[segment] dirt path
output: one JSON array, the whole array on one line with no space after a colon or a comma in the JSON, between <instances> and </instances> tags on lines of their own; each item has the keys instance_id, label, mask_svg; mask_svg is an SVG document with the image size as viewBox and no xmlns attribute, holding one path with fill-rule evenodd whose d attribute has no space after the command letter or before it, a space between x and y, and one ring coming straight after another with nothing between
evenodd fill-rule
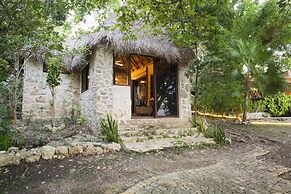
<instances>
[{"instance_id":1,"label":"dirt path","mask_svg":"<svg viewBox=\"0 0 291 194\"><path fill-rule=\"evenodd\" d=\"M63 160L39 161L41 162L30 164L23 163L19 166L0 169L0 193L103 193L118 193L134 186L139 182L150 178L180 171L184 171L205 168L212 168L226 161L230 162L235 158L247 156L255 150L260 149L268 151L257 158L265 163L263 166L271 166L274 164L291 168L291 129L284 127L259 127L238 125L230 123L225 123L226 128L232 138L232 144L230 145L217 148L204 147L202 146L194 148L174 149L152 153L142 154L124 153L120 153L112 155L106 155L87 157L76 157ZM288 181L289 177L288 172L278 175ZM243 164L237 163L242 167ZM251 173L245 176L251 176Z\"/></svg>"}]
</instances>

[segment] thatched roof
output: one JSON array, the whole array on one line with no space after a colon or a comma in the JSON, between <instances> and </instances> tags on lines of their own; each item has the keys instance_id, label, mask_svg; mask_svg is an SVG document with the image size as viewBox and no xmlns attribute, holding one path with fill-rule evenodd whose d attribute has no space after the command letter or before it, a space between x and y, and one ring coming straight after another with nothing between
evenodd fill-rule
<instances>
[{"instance_id":1,"label":"thatched roof","mask_svg":"<svg viewBox=\"0 0 291 194\"><path fill-rule=\"evenodd\" d=\"M168 62L181 63L187 63L189 59L193 58L193 54L192 50L179 48L174 44L164 37L160 36L149 35L148 33L141 33L135 34L138 40L125 40L124 35L117 29L111 31L106 31L102 30L99 32L83 35L82 37L73 39L71 38L67 39L66 44L70 49L74 50L78 50L78 48L82 48L87 47L91 50L95 47L100 44L110 47L114 50L114 55L140 54L167 60ZM80 69L87 61L89 53L82 52L71 52L74 54L69 54L65 57L63 59L65 66L66 71L72 71ZM44 55L45 49L42 51L31 51L30 50L23 55L33 54L39 60L45 61ZM104 25L108 27L114 25L116 21L116 14L112 14L105 22ZM140 21L132 25L136 31L142 27ZM54 52L52 53L58 55L58 52Z\"/></svg>"},{"instance_id":2,"label":"thatched roof","mask_svg":"<svg viewBox=\"0 0 291 194\"><path fill-rule=\"evenodd\" d=\"M82 36L81 38L68 40L67 43L71 48L75 49L87 46L90 48L94 48L96 45L101 44L112 46L115 54L123 55L130 54L130 53L147 55L159 58L165 59L169 62L181 62L186 59L183 55L183 50L179 48L172 43L168 39L163 39L157 36L141 36L136 39L138 40L124 40L124 35L117 30L109 32L102 31L95 33ZM86 60L87 57L85 53L83 54L77 54L71 57L71 60L66 60L66 65L69 70L74 70L79 69Z\"/></svg>"}]
</instances>

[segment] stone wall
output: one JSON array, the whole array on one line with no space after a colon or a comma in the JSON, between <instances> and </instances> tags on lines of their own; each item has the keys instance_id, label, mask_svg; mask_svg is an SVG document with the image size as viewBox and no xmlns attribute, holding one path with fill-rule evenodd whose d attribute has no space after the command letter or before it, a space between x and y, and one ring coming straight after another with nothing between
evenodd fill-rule
<instances>
[{"instance_id":1,"label":"stone wall","mask_svg":"<svg viewBox=\"0 0 291 194\"><path fill-rule=\"evenodd\" d=\"M178 97L179 101L179 117L183 120L187 122L188 122L190 117L191 117L191 100L190 91L191 85L189 80L185 75L186 69L187 71L187 66L185 65L179 65L178 68L178 87L179 93Z\"/></svg>"},{"instance_id":2,"label":"stone wall","mask_svg":"<svg viewBox=\"0 0 291 194\"><path fill-rule=\"evenodd\" d=\"M24 72L23 95L23 102L22 106L23 118L26 119L30 117L33 119L47 119L51 118L51 101L52 97L48 86L46 80L47 73L43 72L43 63L35 59L31 59L26 62ZM79 83L79 74L61 74L61 85L56 87L56 108L55 106L56 117L59 118L71 110L74 105L78 104L79 98L79 90L80 92Z\"/></svg>"},{"instance_id":3,"label":"stone wall","mask_svg":"<svg viewBox=\"0 0 291 194\"><path fill-rule=\"evenodd\" d=\"M80 105L82 113L88 120L89 125L94 129L98 129L98 123L101 117L105 117L107 113L112 113L115 119L126 121L131 119L131 94L129 86L117 86L113 85L113 52L112 48L103 45L99 45L93 50L91 58L89 60L89 89L86 91L80 94L80 73L68 74L61 74L62 81L61 85L57 87L56 117L62 117L66 112L70 111L73 105ZM31 114L33 118L39 118L44 119L51 118L51 108L50 104L51 96L49 89L46 83L46 73L43 73L41 62L34 60L29 60L26 64L25 72L23 100L23 113L26 118ZM179 105L179 119L188 122L191 115L190 82L185 76L186 66L180 66L178 68L178 73Z\"/></svg>"},{"instance_id":4,"label":"stone wall","mask_svg":"<svg viewBox=\"0 0 291 194\"><path fill-rule=\"evenodd\" d=\"M93 50L91 58L89 61L90 68L89 71L90 80L89 78L89 89L81 94L80 106L81 106L82 113L86 116L91 127L98 128L98 123L100 118L106 116L107 113L112 113L113 109L113 52L111 48L101 45Z\"/></svg>"}]
</instances>

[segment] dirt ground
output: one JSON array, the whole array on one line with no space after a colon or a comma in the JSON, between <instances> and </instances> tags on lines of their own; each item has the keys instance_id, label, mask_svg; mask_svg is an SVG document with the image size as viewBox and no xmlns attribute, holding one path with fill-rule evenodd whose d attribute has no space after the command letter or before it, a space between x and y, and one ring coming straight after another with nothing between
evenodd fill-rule
<instances>
[{"instance_id":1,"label":"dirt ground","mask_svg":"<svg viewBox=\"0 0 291 194\"><path fill-rule=\"evenodd\" d=\"M230 160L239 155L241 156L259 146L269 151L269 153L259 158L265 161L291 168L291 127L238 125L234 123L223 123L232 141L231 145L212 147L206 145L202 145L191 148L174 148L162 151L143 154L139 154L122 152L115 154L109 154L87 157L74 157L61 160L40 161L32 164L23 163L19 166L12 166L0 169L0 193L118 193L126 190L142 180L155 176L183 170L193 169L207 166L215 164L226 158ZM283 178L291 181L291 174L289 172L279 176Z\"/></svg>"}]
</instances>

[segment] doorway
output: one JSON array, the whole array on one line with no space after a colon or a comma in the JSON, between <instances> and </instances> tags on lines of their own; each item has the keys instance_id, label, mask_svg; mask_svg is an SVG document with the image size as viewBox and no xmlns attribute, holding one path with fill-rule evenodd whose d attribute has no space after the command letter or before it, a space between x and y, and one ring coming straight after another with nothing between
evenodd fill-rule
<instances>
[{"instance_id":1,"label":"doorway","mask_svg":"<svg viewBox=\"0 0 291 194\"><path fill-rule=\"evenodd\" d=\"M114 75L115 85L129 85L131 88L131 101L132 106L131 108L132 118L150 118L157 117L178 116L178 100L177 79L178 81L177 72L177 65L168 63L164 60L154 59L153 57L134 54L126 57L120 56L116 56L114 65L115 67ZM123 71L120 70L122 67Z\"/></svg>"}]
</instances>

